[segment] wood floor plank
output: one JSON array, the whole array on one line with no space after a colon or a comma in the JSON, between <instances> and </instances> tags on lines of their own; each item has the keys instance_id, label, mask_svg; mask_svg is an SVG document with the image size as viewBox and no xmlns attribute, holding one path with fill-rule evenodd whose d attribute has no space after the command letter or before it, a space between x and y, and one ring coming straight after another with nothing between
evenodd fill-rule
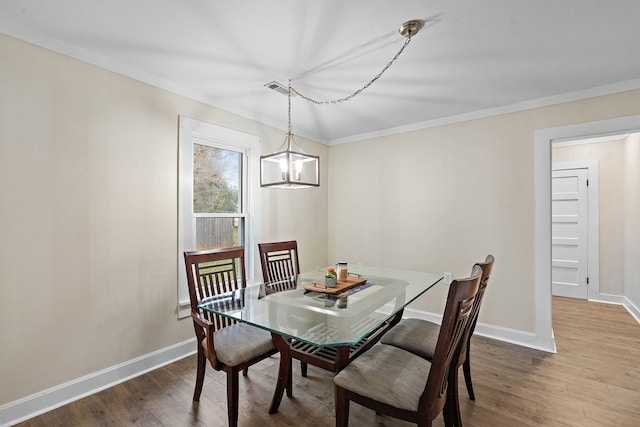
<instances>
[{"instance_id":1,"label":"wood floor plank","mask_svg":"<svg viewBox=\"0 0 640 427\"><path fill-rule=\"evenodd\" d=\"M477 336L472 339L472 374L477 401L470 401L460 375L460 408L465 427L637 427L640 423L640 326L625 309L620 306L553 297L553 322L558 354L551 354ZM22 427L77 426L227 426L225 374L208 368L200 403L191 402L195 380L195 357L191 356L154 371L24 422ZM325 427L335 425L332 375L328 372L309 365L308 378L301 378L298 364L294 364L294 398L284 397L278 414L269 415L268 410L278 369L278 356L274 356L251 367L248 377L240 377L240 426L296 426ZM376 414L368 409L351 404L350 426L407 427L412 424ZM443 419L439 417L433 427L444 427Z\"/></svg>"}]
</instances>

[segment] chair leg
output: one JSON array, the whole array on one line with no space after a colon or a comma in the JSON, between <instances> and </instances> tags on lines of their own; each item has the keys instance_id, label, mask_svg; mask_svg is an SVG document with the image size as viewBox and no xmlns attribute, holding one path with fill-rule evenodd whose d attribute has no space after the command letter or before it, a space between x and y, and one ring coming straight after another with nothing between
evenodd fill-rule
<instances>
[{"instance_id":1,"label":"chair leg","mask_svg":"<svg viewBox=\"0 0 640 427\"><path fill-rule=\"evenodd\" d=\"M445 403L442 413L444 419L444 423L445 427L453 427L454 425L451 406L449 399L447 396L447 400Z\"/></svg>"},{"instance_id":2,"label":"chair leg","mask_svg":"<svg viewBox=\"0 0 640 427\"><path fill-rule=\"evenodd\" d=\"M471 400L475 400L475 396L474 392L471 378L470 363L470 340L467 346L466 358L463 364L463 369L466 387Z\"/></svg>"},{"instance_id":3,"label":"chair leg","mask_svg":"<svg viewBox=\"0 0 640 427\"><path fill-rule=\"evenodd\" d=\"M462 427L462 422L459 405L458 386L458 368L453 368L448 381L447 395L443 414L445 417L445 426L456 427Z\"/></svg>"},{"instance_id":4,"label":"chair leg","mask_svg":"<svg viewBox=\"0 0 640 427\"><path fill-rule=\"evenodd\" d=\"M348 427L349 411L349 401L346 396L346 391L343 387L335 386L335 397L336 419L336 427Z\"/></svg>"},{"instance_id":5,"label":"chair leg","mask_svg":"<svg viewBox=\"0 0 640 427\"><path fill-rule=\"evenodd\" d=\"M227 398L228 420L229 427L237 427L238 423L239 382L239 372L235 369L233 369L229 372L227 372Z\"/></svg>"},{"instance_id":6,"label":"chair leg","mask_svg":"<svg viewBox=\"0 0 640 427\"><path fill-rule=\"evenodd\" d=\"M206 365L207 360L203 350L199 347L197 357L197 368L196 381L194 393L193 397L193 401L199 401L201 393L203 387L203 383L205 375Z\"/></svg>"},{"instance_id":7,"label":"chair leg","mask_svg":"<svg viewBox=\"0 0 640 427\"><path fill-rule=\"evenodd\" d=\"M306 362L302 362L301 360L301 373L302 377L307 377L307 371L308 365Z\"/></svg>"}]
</instances>

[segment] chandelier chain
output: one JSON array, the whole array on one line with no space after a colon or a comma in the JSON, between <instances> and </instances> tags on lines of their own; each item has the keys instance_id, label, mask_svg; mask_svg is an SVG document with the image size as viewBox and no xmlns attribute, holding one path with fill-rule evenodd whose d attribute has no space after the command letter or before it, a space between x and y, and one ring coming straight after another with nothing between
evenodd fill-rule
<instances>
[{"instance_id":1,"label":"chandelier chain","mask_svg":"<svg viewBox=\"0 0 640 427\"><path fill-rule=\"evenodd\" d=\"M288 87L288 133L291 134L292 132L291 113L291 95L292 91L291 80L289 80Z\"/></svg>"},{"instance_id":2,"label":"chandelier chain","mask_svg":"<svg viewBox=\"0 0 640 427\"><path fill-rule=\"evenodd\" d=\"M366 89L383 75L392 65L398 58L411 40L411 37L407 37L401 48L395 55L392 60L388 62L386 66L368 82L361 88L349 95L345 97L333 100L317 100L303 94L293 87L291 85L291 81L289 81L289 132L291 132L291 102L290 97L292 92L304 99L310 102L320 105L336 104L348 101L359 94Z\"/></svg>"}]
</instances>

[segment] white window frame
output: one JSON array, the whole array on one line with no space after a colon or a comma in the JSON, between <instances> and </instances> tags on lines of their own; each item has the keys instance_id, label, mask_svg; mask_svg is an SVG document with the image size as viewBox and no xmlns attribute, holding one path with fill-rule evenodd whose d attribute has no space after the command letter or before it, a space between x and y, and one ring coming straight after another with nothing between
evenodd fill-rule
<instances>
[{"instance_id":1,"label":"white window frame","mask_svg":"<svg viewBox=\"0 0 640 427\"><path fill-rule=\"evenodd\" d=\"M193 144L199 143L243 153L243 169L242 176L244 188L242 192L242 203L244 215L235 214L232 216L245 216L245 257L247 280L251 284L254 280L254 265L257 258L256 249L261 236L260 215L261 198L259 183L260 140L258 136L223 127L186 117L179 116L178 190L178 318L188 317L190 313L190 302L183 253L196 249L195 232L195 220L196 216L193 212Z\"/></svg>"}]
</instances>

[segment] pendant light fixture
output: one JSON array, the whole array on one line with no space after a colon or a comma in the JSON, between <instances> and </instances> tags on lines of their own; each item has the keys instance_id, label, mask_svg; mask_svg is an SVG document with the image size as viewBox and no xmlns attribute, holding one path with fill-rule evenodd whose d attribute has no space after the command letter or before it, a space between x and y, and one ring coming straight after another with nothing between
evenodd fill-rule
<instances>
[{"instance_id":1,"label":"pendant light fixture","mask_svg":"<svg viewBox=\"0 0 640 427\"><path fill-rule=\"evenodd\" d=\"M291 121L291 97L293 93L310 102L320 105L334 104L348 101L368 87L379 78L395 61L400 55L411 39L424 25L424 20L412 20L403 23L398 32L406 39L401 48L390 62L372 79L361 88L349 95L340 99L321 101L312 98L303 94L291 86L291 79L289 82L287 91L288 101L288 130L283 145L273 154L261 156L260 161L260 179L262 187L269 187L289 189L294 189L319 186L319 156L307 154L295 143ZM280 92L284 88L280 84Z\"/></svg>"},{"instance_id":2,"label":"pendant light fixture","mask_svg":"<svg viewBox=\"0 0 640 427\"><path fill-rule=\"evenodd\" d=\"M273 187L289 189L294 189L308 187L319 187L319 156L307 154L295 143L294 136L292 132L291 115L291 97L292 91L291 84L289 81L288 90L288 131L285 137L284 143L275 153L261 157L260 163L261 169L261 187Z\"/></svg>"}]
</instances>

